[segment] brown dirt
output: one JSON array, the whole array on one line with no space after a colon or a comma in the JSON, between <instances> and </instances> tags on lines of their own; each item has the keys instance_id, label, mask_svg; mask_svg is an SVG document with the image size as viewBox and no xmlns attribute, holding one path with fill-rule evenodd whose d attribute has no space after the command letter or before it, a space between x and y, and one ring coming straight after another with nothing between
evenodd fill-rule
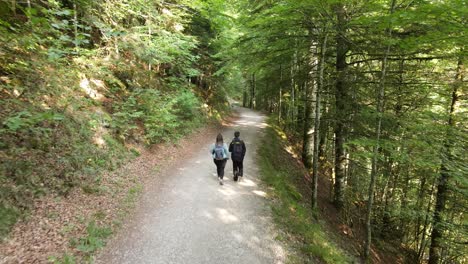
<instances>
[{"instance_id":1,"label":"brown dirt","mask_svg":"<svg viewBox=\"0 0 468 264\"><path fill-rule=\"evenodd\" d=\"M95 194L88 194L81 188L75 188L65 197L57 195L49 195L36 200L32 210L27 218L17 223L13 228L8 238L0 244L0 263L4 264L17 263L50 263L50 257L61 257L65 254L76 256L78 263L85 255L69 244L71 240L86 236L86 227L90 221L94 221L100 226L111 226L114 231L120 227L119 223L132 211L134 206L127 201L129 191L140 186L145 190L150 183L156 182L164 176L164 172L173 165L176 160L188 155L203 142L215 138L216 133L221 129L220 125L212 123L203 128L196 130L182 139L177 144L167 143L155 145L150 148L146 148L139 146L132 146L139 149L141 155L115 171L102 173L102 182L98 187L102 190ZM229 118L223 124L229 123Z\"/></svg>"}]
</instances>

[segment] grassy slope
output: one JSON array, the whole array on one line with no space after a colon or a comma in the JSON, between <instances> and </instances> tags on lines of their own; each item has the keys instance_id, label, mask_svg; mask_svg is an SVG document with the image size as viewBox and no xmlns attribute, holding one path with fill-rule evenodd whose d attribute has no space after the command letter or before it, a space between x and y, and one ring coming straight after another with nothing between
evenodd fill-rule
<instances>
[{"instance_id":1,"label":"grassy slope","mask_svg":"<svg viewBox=\"0 0 468 264\"><path fill-rule=\"evenodd\" d=\"M303 170L285 149L286 144L284 134L279 128L270 123L271 126L267 128L267 132L262 142L259 152L259 160L263 179L271 188L270 196L274 199L273 208L274 216L277 223L282 230L285 230L287 235L278 239L286 240L291 245L296 253L289 259L293 263L312 263L316 262L333 263L351 263L355 260L335 244L330 235L326 232L321 223L313 218L313 213L310 208L307 197L305 197L301 191L305 182Z\"/></svg>"}]
</instances>

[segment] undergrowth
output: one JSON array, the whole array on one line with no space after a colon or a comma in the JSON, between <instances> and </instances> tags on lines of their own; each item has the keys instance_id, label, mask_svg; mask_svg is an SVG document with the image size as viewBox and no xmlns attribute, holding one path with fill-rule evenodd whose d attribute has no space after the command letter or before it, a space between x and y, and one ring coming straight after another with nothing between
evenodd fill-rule
<instances>
[{"instance_id":1,"label":"undergrowth","mask_svg":"<svg viewBox=\"0 0 468 264\"><path fill-rule=\"evenodd\" d=\"M163 9L141 8L140 3L110 5L96 1L83 1L74 7L70 1L16 2L0 1L0 226L0 241L5 237L18 218L24 216L32 207L34 200L43 195L66 195L74 188L81 188L86 194L97 195L107 191L100 187L100 176L103 171L116 169L125 161L138 153L127 146L141 144L149 145L162 142L175 141L198 127L212 117L219 117L227 108L224 88L217 88L219 78L212 74L217 70L208 50L200 56L201 49L208 46L209 39L199 41L194 34L201 31L180 30L178 26L191 23L179 8L174 7L178 15L172 16L169 5ZM151 35L141 34L145 27L154 31ZM117 15L119 21L113 21Z\"/></svg>"},{"instance_id":2,"label":"undergrowth","mask_svg":"<svg viewBox=\"0 0 468 264\"><path fill-rule=\"evenodd\" d=\"M98 250L102 248L106 245L106 239L112 235L112 228L108 226L101 226L97 224L93 219L86 225L86 235L80 238L73 238L70 242L71 246L75 248L82 254L80 262L74 254L66 253L59 257L53 256L48 258L49 262L56 264L72 264L84 262L89 263L93 263L92 259L94 253Z\"/></svg>"},{"instance_id":3,"label":"undergrowth","mask_svg":"<svg viewBox=\"0 0 468 264\"><path fill-rule=\"evenodd\" d=\"M268 127L259 149L259 162L261 170L262 178L271 188L271 195L275 201L272 208L275 221L280 227L288 233L288 236L278 238L282 240L287 240L292 246L297 256L292 256L289 262L296 263L313 263L318 259L326 263L352 263L352 259L331 240L318 221L314 219L312 211L306 199L300 191L299 184L304 184L303 173L302 169L295 164L294 161L284 149L285 143L280 137L283 133L277 126Z\"/></svg>"},{"instance_id":4,"label":"undergrowth","mask_svg":"<svg viewBox=\"0 0 468 264\"><path fill-rule=\"evenodd\" d=\"M72 246L76 246L76 248L87 256L90 256L94 252L99 249L105 246L106 241L104 240L112 234L112 229L109 227L104 227L98 226L93 220L86 226L87 235L77 240L72 241Z\"/></svg>"},{"instance_id":5,"label":"undergrowth","mask_svg":"<svg viewBox=\"0 0 468 264\"><path fill-rule=\"evenodd\" d=\"M66 195L73 187L81 187L87 194L97 194L101 192L99 178L103 171L116 169L129 158L139 154L125 146L127 143L148 145L162 142L175 141L202 125L212 116L216 116L209 107L204 107L203 100L194 90L194 88L182 80L160 80L157 88L147 83L145 70L134 66L116 70L112 68L112 61L105 63L98 57L83 57L65 66L58 62L51 64L39 54L27 68L12 69L12 74L5 78L9 83L0 83L0 100L2 104L0 111L0 199L0 240L6 236L19 217L24 216L30 209L35 198L49 194ZM123 73L133 81L127 84L120 79ZM22 90L9 84L16 83L22 86ZM32 79L33 71L41 72Z\"/></svg>"}]
</instances>

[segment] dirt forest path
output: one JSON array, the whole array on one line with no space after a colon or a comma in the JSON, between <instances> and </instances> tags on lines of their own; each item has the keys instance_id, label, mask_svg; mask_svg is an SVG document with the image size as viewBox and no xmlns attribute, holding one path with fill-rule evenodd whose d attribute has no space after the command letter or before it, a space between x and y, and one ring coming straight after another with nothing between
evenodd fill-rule
<instances>
[{"instance_id":1,"label":"dirt forest path","mask_svg":"<svg viewBox=\"0 0 468 264\"><path fill-rule=\"evenodd\" d=\"M178 161L161 183L145 193L138 208L129 223L108 245L97 258L97 263L174 263L179 264L188 263L193 264L200 263L285 263L285 249L275 238L275 232L271 217L271 212L264 197L265 193L259 181L259 169L255 159L255 153L265 126L265 117L257 112L238 107L239 118L229 127L222 131L226 143L232 139L234 131L239 130L247 148L247 154L244 163L244 180L240 183L232 181L232 161L228 161L225 171L225 183L222 187L218 184L215 165L209 154L209 147L215 138L200 142L200 148L189 159Z\"/></svg>"}]
</instances>

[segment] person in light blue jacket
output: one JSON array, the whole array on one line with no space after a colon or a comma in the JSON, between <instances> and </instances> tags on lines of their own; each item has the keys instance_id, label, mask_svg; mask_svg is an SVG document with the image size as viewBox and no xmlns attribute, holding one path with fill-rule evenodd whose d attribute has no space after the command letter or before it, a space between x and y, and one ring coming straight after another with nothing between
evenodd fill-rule
<instances>
[{"instance_id":1,"label":"person in light blue jacket","mask_svg":"<svg viewBox=\"0 0 468 264\"><path fill-rule=\"evenodd\" d=\"M217 168L217 173L220 186L221 185L223 185L224 169L228 159L229 159L229 154L227 144L223 143L223 138L221 134L218 134L216 138L216 142L211 147L210 152L215 163Z\"/></svg>"}]
</instances>

